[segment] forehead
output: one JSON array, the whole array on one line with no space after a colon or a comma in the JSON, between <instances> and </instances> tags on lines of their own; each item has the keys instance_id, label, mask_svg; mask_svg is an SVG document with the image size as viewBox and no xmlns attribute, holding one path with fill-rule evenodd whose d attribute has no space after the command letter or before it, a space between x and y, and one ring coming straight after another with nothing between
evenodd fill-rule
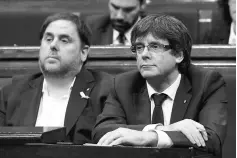
<instances>
[{"instance_id":1,"label":"forehead","mask_svg":"<svg viewBox=\"0 0 237 158\"><path fill-rule=\"evenodd\" d=\"M57 20L52 22L48 25L48 26L45 31L45 33L48 32L55 34L66 34L72 36L78 35L77 34L77 32L76 25L72 22L68 20Z\"/></svg>"},{"instance_id":2,"label":"forehead","mask_svg":"<svg viewBox=\"0 0 237 158\"><path fill-rule=\"evenodd\" d=\"M146 44L147 42L147 44L153 42L157 42L163 44L168 45L169 43L167 39L163 39L158 37L156 37L151 34L148 34L142 37L138 37L135 42L137 43L140 42L138 43L142 43Z\"/></svg>"},{"instance_id":3,"label":"forehead","mask_svg":"<svg viewBox=\"0 0 237 158\"><path fill-rule=\"evenodd\" d=\"M125 8L128 7L133 7L139 5L140 5L140 4L139 0L110 0L110 4L111 3L119 7Z\"/></svg>"}]
</instances>

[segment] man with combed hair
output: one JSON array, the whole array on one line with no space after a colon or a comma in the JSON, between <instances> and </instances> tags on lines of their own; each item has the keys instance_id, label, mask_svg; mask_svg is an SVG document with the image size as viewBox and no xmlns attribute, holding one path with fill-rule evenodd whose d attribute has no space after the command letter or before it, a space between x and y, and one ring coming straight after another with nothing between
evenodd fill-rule
<instances>
[{"instance_id":1,"label":"man with combed hair","mask_svg":"<svg viewBox=\"0 0 237 158\"><path fill-rule=\"evenodd\" d=\"M47 17L40 30L40 38L41 42L39 54L39 65L41 72L36 74L21 77L13 78L12 84L3 87L0 92L0 126L32 126L55 127L66 127L66 134L69 141L80 144L91 142L91 132L95 122L97 115L101 112L103 104L106 99L110 88L112 84L112 77L108 74L87 69L84 65L87 59L90 43L91 34L89 29L79 16L69 13L59 13Z\"/></svg>"},{"instance_id":2,"label":"man with combed hair","mask_svg":"<svg viewBox=\"0 0 237 158\"><path fill-rule=\"evenodd\" d=\"M114 85L106 102L102 113L97 117L97 121L93 133L93 139L100 145L124 145L147 146L162 148L166 148L180 146L191 146L196 147L217 155L221 155L222 146L226 135L227 123L227 111L226 107L227 101L225 92L226 84L223 78L218 72L205 69L192 65L190 60L190 56L192 45L192 41L189 32L182 22L171 16L165 15L151 15L142 19L134 26L131 36L131 51L136 54L137 66L138 70L132 71L117 75L114 80Z\"/></svg>"},{"instance_id":3,"label":"man with combed hair","mask_svg":"<svg viewBox=\"0 0 237 158\"><path fill-rule=\"evenodd\" d=\"M130 41L131 31L134 25L137 21L145 16L144 14L144 10L146 5L146 1L144 0L109 0L108 6L109 10L109 14L99 15L94 15L87 18L86 18L88 23L92 30L93 35L92 40L92 44L95 45L111 45L109 44L118 45L130 45Z\"/></svg>"}]
</instances>

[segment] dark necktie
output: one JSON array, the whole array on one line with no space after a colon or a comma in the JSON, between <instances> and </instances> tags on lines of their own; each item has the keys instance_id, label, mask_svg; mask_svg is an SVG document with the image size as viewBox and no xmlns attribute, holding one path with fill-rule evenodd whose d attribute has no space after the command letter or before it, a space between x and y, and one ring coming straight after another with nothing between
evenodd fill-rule
<instances>
[{"instance_id":1,"label":"dark necktie","mask_svg":"<svg viewBox=\"0 0 237 158\"><path fill-rule=\"evenodd\" d=\"M164 119L162 107L162 104L167 97L167 95L162 93L160 94L154 94L152 95L155 105L155 106L152 117L152 124L155 124L160 123L164 124Z\"/></svg>"},{"instance_id":2,"label":"dark necktie","mask_svg":"<svg viewBox=\"0 0 237 158\"><path fill-rule=\"evenodd\" d=\"M125 43L125 39L126 41L125 35L123 33L119 33L118 39L119 43L119 44L124 45Z\"/></svg>"}]
</instances>

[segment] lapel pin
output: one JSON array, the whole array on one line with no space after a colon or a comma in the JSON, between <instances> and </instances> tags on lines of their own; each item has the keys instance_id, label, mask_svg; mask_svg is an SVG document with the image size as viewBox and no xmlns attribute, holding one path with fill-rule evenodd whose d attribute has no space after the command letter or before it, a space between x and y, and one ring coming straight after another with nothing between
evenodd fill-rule
<instances>
[{"instance_id":1,"label":"lapel pin","mask_svg":"<svg viewBox=\"0 0 237 158\"><path fill-rule=\"evenodd\" d=\"M89 89L88 87L86 91L89 91Z\"/></svg>"},{"instance_id":2,"label":"lapel pin","mask_svg":"<svg viewBox=\"0 0 237 158\"><path fill-rule=\"evenodd\" d=\"M184 103L186 103L186 100L184 100Z\"/></svg>"},{"instance_id":3,"label":"lapel pin","mask_svg":"<svg viewBox=\"0 0 237 158\"><path fill-rule=\"evenodd\" d=\"M83 93L85 92L80 92L81 98L88 99L89 99L89 96L87 96Z\"/></svg>"}]
</instances>

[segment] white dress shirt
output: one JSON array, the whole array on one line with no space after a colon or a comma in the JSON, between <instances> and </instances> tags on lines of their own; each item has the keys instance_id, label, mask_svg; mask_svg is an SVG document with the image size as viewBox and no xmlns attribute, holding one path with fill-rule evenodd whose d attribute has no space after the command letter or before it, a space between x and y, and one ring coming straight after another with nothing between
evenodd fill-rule
<instances>
[{"instance_id":1,"label":"white dress shirt","mask_svg":"<svg viewBox=\"0 0 237 158\"><path fill-rule=\"evenodd\" d=\"M127 45L131 45L130 39L131 35L131 33L132 29L130 29L125 33L124 37L125 36L124 44ZM117 30L113 29L113 44L115 45L119 45L120 44L118 39L119 33Z\"/></svg>"},{"instance_id":2,"label":"white dress shirt","mask_svg":"<svg viewBox=\"0 0 237 158\"><path fill-rule=\"evenodd\" d=\"M175 96L181 80L181 75L180 73L174 83L172 84L166 89L162 92L158 92L147 82L146 81L148 93L150 99L151 105L151 121L152 119L153 112L154 110L155 104L152 97L150 97L154 94L159 94L163 93L167 95L168 96L166 100L162 103L162 107L164 118L164 124L165 126L170 124L170 120ZM158 124L151 124L144 127L143 131L153 131L157 132L158 136L158 142L157 147L160 148L165 148L170 147L174 144L173 143L169 136L164 132L160 130L156 130L156 128Z\"/></svg>"},{"instance_id":3,"label":"white dress shirt","mask_svg":"<svg viewBox=\"0 0 237 158\"><path fill-rule=\"evenodd\" d=\"M43 81L43 86L42 91L43 95L42 95L40 104L39 108L36 122L35 126L46 127L64 127L64 121L67 107L69 98L70 97L71 89L72 88L75 81L75 77L74 79L66 94L60 97L56 97L50 96L48 91L47 84L46 80Z\"/></svg>"},{"instance_id":4,"label":"white dress shirt","mask_svg":"<svg viewBox=\"0 0 237 158\"><path fill-rule=\"evenodd\" d=\"M234 24L232 21L230 29L230 34L228 44L232 45L236 45L236 34L234 30L235 25Z\"/></svg>"}]
</instances>

